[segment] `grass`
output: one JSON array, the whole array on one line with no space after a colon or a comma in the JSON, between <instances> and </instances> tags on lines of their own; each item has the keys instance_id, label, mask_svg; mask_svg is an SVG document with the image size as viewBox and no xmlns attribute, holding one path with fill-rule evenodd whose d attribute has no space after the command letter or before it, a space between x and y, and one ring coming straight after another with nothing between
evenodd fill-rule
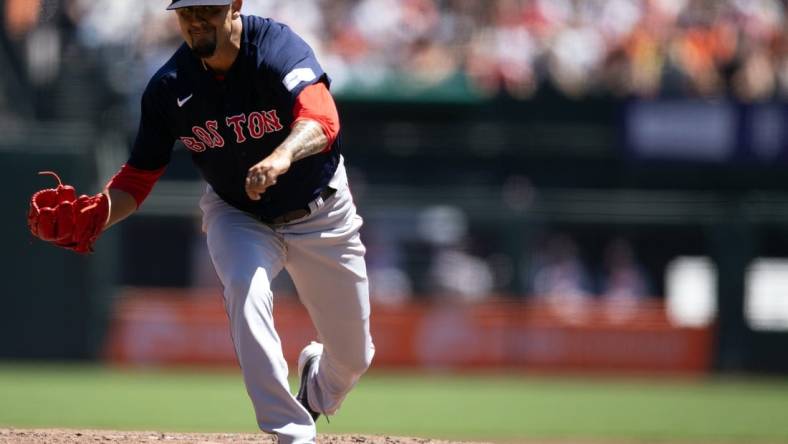
<instances>
[{"instance_id":1,"label":"grass","mask_svg":"<svg viewBox=\"0 0 788 444\"><path fill-rule=\"evenodd\" d=\"M528 438L736 442L741 443L788 442L788 380L709 379L700 381L543 377L523 375L497 375L393 374L373 373L364 377L332 422L318 421L321 433L368 433L455 439L516 441ZM249 432L256 431L251 406L237 372L127 371L91 366L44 366L1 364L0 369L0 426L53 428L51 427L210 432L226 431Z\"/></svg>"}]
</instances>

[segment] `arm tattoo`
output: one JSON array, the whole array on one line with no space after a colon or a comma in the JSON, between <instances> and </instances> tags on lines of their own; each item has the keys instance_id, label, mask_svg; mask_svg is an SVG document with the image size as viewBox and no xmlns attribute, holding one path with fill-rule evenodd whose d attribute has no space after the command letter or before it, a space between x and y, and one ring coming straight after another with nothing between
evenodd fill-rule
<instances>
[{"instance_id":1,"label":"arm tattoo","mask_svg":"<svg viewBox=\"0 0 788 444\"><path fill-rule=\"evenodd\" d=\"M328 141L321 125L316 121L308 119L298 120L292 128L291 132L288 136L277 149L287 150L291 153L294 162L309 156L319 153L325 149Z\"/></svg>"}]
</instances>

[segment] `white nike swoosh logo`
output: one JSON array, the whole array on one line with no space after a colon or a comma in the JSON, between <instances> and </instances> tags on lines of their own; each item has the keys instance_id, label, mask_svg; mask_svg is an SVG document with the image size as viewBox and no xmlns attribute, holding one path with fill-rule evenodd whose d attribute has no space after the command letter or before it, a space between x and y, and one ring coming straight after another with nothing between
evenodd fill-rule
<instances>
[{"instance_id":1,"label":"white nike swoosh logo","mask_svg":"<svg viewBox=\"0 0 788 444\"><path fill-rule=\"evenodd\" d=\"M191 94L183 99L177 99L178 108L179 107L181 107L193 97L193 94Z\"/></svg>"}]
</instances>

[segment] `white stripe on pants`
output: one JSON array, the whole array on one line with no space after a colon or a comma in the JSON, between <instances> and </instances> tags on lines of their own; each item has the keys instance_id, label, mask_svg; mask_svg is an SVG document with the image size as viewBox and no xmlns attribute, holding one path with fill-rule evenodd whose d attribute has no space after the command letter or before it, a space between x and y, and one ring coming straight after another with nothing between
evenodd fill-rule
<instances>
[{"instance_id":1,"label":"white stripe on pants","mask_svg":"<svg viewBox=\"0 0 788 444\"><path fill-rule=\"evenodd\" d=\"M277 435L281 443L314 443L316 436L315 425L309 414L289 392L287 364L283 356L280 339L274 327L271 281L283 268L287 269L324 345L324 351L308 380L308 396L313 410L332 415L370 364L374 351L369 329L370 312L366 268L364 260L365 249L358 234L363 221L356 213L342 162L330 185L338 191L325 201L317 200L314 212L305 218L280 226L270 227L222 201L209 186L200 203L210 256L224 288L224 298L234 344L247 390L253 404L260 429Z\"/></svg>"}]
</instances>

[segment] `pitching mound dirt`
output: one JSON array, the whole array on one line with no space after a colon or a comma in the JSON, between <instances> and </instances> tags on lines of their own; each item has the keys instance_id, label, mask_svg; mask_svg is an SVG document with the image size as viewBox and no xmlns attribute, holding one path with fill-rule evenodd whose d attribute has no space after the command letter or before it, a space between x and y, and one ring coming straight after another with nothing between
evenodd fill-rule
<instances>
[{"instance_id":1,"label":"pitching mound dirt","mask_svg":"<svg viewBox=\"0 0 788 444\"><path fill-rule=\"evenodd\" d=\"M276 444L276 440L271 436L264 434L231 434L227 433L211 434L182 433L140 432L96 430L79 430L45 429L30 430L22 429L0 429L0 444L55 444L118 443L127 444L150 443L185 444L214 444L247 443ZM320 435L317 443L334 444L456 444L452 442L427 439L398 437L362 435Z\"/></svg>"}]
</instances>

